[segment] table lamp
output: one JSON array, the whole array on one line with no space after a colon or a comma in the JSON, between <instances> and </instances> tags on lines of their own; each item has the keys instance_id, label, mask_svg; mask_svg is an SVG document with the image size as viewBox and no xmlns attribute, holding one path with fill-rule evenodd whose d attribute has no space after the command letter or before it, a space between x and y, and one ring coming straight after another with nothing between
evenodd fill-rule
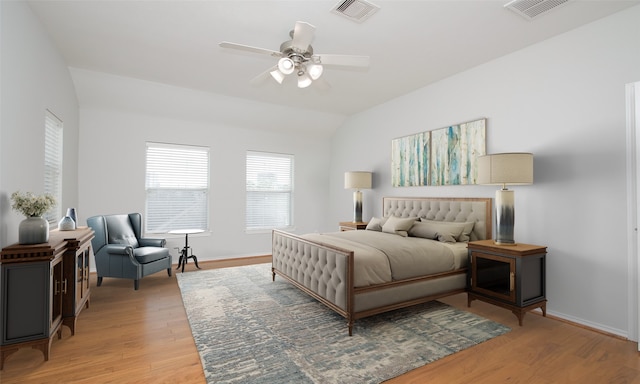
<instances>
[{"instance_id":1,"label":"table lamp","mask_svg":"<svg viewBox=\"0 0 640 384\"><path fill-rule=\"evenodd\" d=\"M354 210L354 217L353 222L362 222L362 193L359 189L370 189L372 185L372 173L363 171L351 171L349 172L345 172L344 181L345 179L345 189L355 189L353 196Z\"/></svg>"},{"instance_id":2,"label":"table lamp","mask_svg":"<svg viewBox=\"0 0 640 384\"><path fill-rule=\"evenodd\" d=\"M495 243L501 245L515 245L514 236L514 223L515 217L514 192L507 189L506 185L527 185L533 183L533 154L529 153L497 153L478 157L478 184L493 185L502 185L502 189L496 191L495 201L496 211L496 234Z\"/></svg>"}]
</instances>

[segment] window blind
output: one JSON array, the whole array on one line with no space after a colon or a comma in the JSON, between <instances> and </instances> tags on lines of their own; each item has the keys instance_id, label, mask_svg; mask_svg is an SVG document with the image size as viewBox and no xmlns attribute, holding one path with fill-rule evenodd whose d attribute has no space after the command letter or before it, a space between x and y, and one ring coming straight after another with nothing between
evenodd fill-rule
<instances>
[{"instance_id":1,"label":"window blind","mask_svg":"<svg viewBox=\"0 0 640 384\"><path fill-rule=\"evenodd\" d=\"M246 230L267 230L277 228L292 227L293 175L294 160L293 155L248 151L246 158Z\"/></svg>"},{"instance_id":2,"label":"window blind","mask_svg":"<svg viewBox=\"0 0 640 384\"><path fill-rule=\"evenodd\" d=\"M208 229L209 159L209 148L203 147L148 142L146 150L146 208L145 229L146 233L166 233L171 230L182 229Z\"/></svg>"},{"instance_id":3,"label":"window blind","mask_svg":"<svg viewBox=\"0 0 640 384\"><path fill-rule=\"evenodd\" d=\"M63 155L63 122L48 109L45 114L45 137L44 160L44 192L52 195L57 202L55 206L45 213L44 217L51 224L57 225L58 220L62 217L62 177Z\"/></svg>"}]
</instances>

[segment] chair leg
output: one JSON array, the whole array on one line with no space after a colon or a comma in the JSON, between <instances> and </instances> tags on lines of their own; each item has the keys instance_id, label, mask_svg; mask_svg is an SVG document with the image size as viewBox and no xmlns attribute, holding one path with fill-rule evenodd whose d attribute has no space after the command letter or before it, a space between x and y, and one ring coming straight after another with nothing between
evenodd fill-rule
<instances>
[{"instance_id":1,"label":"chair leg","mask_svg":"<svg viewBox=\"0 0 640 384\"><path fill-rule=\"evenodd\" d=\"M135 280L134 281L134 289L137 290L139 289L139 280L137 279Z\"/></svg>"},{"instance_id":2,"label":"chair leg","mask_svg":"<svg viewBox=\"0 0 640 384\"><path fill-rule=\"evenodd\" d=\"M101 286L103 278L102 276L98 276L97 279L97 286Z\"/></svg>"},{"instance_id":3,"label":"chair leg","mask_svg":"<svg viewBox=\"0 0 640 384\"><path fill-rule=\"evenodd\" d=\"M168 276L171 277L172 275L172 269L171 267L167 269Z\"/></svg>"}]
</instances>

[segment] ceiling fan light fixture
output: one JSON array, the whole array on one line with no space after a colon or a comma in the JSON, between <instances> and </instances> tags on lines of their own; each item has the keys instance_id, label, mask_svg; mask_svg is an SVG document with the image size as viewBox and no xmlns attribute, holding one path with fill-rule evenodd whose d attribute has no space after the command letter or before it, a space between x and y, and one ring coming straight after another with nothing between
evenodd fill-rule
<instances>
[{"instance_id":1,"label":"ceiling fan light fixture","mask_svg":"<svg viewBox=\"0 0 640 384\"><path fill-rule=\"evenodd\" d=\"M270 72L270 75L281 85L284 79L284 74L277 68Z\"/></svg>"},{"instance_id":2,"label":"ceiling fan light fixture","mask_svg":"<svg viewBox=\"0 0 640 384\"><path fill-rule=\"evenodd\" d=\"M307 67L309 76L310 76L312 80L317 80L322 75L323 71L323 66L320 64L312 64Z\"/></svg>"},{"instance_id":3,"label":"ceiling fan light fixture","mask_svg":"<svg viewBox=\"0 0 640 384\"><path fill-rule=\"evenodd\" d=\"M309 76L309 75L305 73L303 74L298 76L298 88L305 88L311 85L312 84L312 80Z\"/></svg>"},{"instance_id":4,"label":"ceiling fan light fixture","mask_svg":"<svg viewBox=\"0 0 640 384\"><path fill-rule=\"evenodd\" d=\"M294 72L295 68L295 64L293 60L287 57L282 57L278 62L278 68L281 73L285 75L288 75Z\"/></svg>"}]
</instances>

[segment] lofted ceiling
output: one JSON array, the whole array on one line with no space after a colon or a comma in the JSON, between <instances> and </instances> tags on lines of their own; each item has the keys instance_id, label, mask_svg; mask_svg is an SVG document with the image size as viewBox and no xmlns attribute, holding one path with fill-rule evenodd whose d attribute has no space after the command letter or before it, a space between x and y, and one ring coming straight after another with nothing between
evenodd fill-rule
<instances>
[{"instance_id":1,"label":"lofted ceiling","mask_svg":"<svg viewBox=\"0 0 640 384\"><path fill-rule=\"evenodd\" d=\"M532 20L528 20L503 7L507 0L454 0L370 1L380 7L379 11L363 22L358 23L331 12L339 1L205 0L200 1L44 0L27 0L28 4L40 20L70 67L134 78L222 95L345 116L359 112L442 79L635 5L640 1L594 0L572 0ZM313 44L315 53L369 55L371 63L368 69L326 67L322 78L331 85L328 90L314 86L300 90L293 81L285 81L281 86L271 79L254 86L250 81L278 61L271 56L220 48L218 42L227 41L275 50L287 39L296 21L305 21L317 27Z\"/></svg>"}]
</instances>

